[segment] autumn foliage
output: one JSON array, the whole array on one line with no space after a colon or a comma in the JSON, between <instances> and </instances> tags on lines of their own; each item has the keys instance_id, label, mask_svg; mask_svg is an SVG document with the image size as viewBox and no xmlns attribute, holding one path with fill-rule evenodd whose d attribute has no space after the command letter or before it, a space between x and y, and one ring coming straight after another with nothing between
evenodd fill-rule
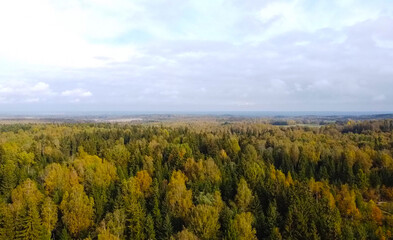
<instances>
[{"instance_id":1,"label":"autumn foliage","mask_svg":"<svg viewBox=\"0 0 393 240\"><path fill-rule=\"evenodd\" d=\"M258 120L220 122L215 121L126 124L83 123L75 124L20 124L0 125L0 239L89 239L110 240L133 239L137 240L152 239L182 240L241 239L391 239L393 230L393 120L387 120L329 124L317 127L295 126L276 127Z\"/></svg>"}]
</instances>

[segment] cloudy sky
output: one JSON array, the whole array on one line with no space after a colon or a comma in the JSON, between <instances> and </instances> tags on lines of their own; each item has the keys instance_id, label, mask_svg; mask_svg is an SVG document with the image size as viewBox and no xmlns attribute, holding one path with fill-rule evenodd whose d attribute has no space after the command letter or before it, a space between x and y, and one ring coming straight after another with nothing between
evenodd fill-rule
<instances>
[{"instance_id":1,"label":"cloudy sky","mask_svg":"<svg viewBox=\"0 0 393 240\"><path fill-rule=\"evenodd\" d=\"M384 111L393 111L393 0L320 0L268 1L252 0L165 0L144 1L140 0L14 0L0 2L0 111L162 111Z\"/></svg>"}]
</instances>

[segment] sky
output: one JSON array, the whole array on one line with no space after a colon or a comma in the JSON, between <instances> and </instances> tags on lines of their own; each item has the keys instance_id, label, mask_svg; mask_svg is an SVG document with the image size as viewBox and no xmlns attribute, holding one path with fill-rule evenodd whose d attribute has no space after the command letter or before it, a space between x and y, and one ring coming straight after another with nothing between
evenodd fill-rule
<instances>
[{"instance_id":1,"label":"sky","mask_svg":"<svg viewBox=\"0 0 393 240\"><path fill-rule=\"evenodd\" d=\"M393 0L295 0L291 1L269 0L152 0L148 1L136 0L20 0L6 1L0 0L0 112L135 111L393 111Z\"/></svg>"}]
</instances>

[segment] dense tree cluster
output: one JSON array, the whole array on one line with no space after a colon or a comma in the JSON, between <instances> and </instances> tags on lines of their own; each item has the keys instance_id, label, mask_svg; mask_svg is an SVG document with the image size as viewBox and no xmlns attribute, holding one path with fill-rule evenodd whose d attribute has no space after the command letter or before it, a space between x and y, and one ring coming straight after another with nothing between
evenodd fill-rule
<instances>
[{"instance_id":1,"label":"dense tree cluster","mask_svg":"<svg viewBox=\"0 0 393 240\"><path fill-rule=\"evenodd\" d=\"M248 121L220 124L216 122L164 124L157 125L149 124L17 124L0 126L0 239L98 239L102 240L131 239L229 239L393 239L393 125L391 119L371 122L349 122L341 124L328 124L320 127L294 126L276 126Z\"/></svg>"}]
</instances>

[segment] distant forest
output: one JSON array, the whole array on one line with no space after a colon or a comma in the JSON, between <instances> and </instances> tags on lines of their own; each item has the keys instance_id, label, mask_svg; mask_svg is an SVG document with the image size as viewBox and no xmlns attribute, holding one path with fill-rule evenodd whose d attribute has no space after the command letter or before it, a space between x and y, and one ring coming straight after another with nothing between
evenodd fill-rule
<instances>
[{"instance_id":1,"label":"distant forest","mask_svg":"<svg viewBox=\"0 0 393 240\"><path fill-rule=\"evenodd\" d=\"M0 125L0 239L97 239L102 240L131 239L136 240L149 239L200 240L215 239L330 239L393 239L393 120L353 121L326 124L318 126L276 126L250 121L236 122L200 121L192 122L127 124L104 123L8 124Z\"/></svg>"}]
</instances>

